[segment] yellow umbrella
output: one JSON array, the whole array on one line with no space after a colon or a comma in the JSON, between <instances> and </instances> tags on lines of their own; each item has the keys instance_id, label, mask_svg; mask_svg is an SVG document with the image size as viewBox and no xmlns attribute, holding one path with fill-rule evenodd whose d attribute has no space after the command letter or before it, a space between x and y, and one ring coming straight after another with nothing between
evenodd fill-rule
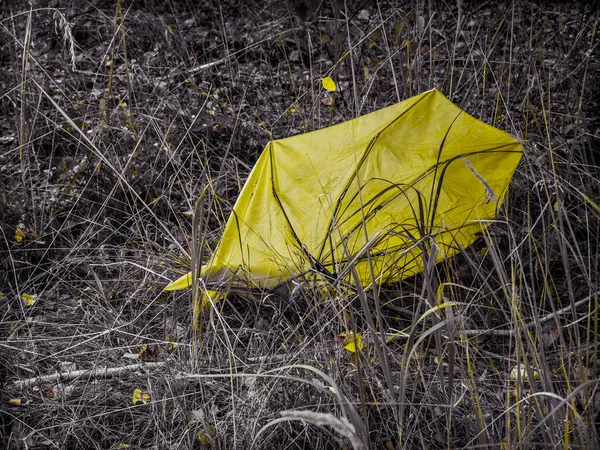
<instances>
[{"instance_id":1,"label":"yellow umbrella","mask_svg":"<svg viewBox=\"0 0 600 450\"><path fill-rule=\"evenodd\" d=\"M378 111L317 131L269 142L258 160L240 194L217 248L201 271L202 278L210 287L219 285L270 288L294 278L352 282L351 269L355 269L363 285L390 283L411 276L423 270L422 250L437 246L436 261L453 255L474 242L477 233L487 226L496 215L512 176L522 156L522 145L508 134L473 118L434 89ZM191 284L191 273L167 285L166 290L184 289Z\"/></svg>"}]
</instances>

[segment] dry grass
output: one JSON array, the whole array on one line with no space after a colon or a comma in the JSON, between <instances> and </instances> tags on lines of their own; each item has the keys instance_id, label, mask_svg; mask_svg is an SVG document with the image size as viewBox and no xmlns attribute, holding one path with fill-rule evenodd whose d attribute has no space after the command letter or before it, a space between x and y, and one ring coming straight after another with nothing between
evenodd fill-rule
<instances>
[{"instance_id":1,"label":"dry grass","mask_svg":"<svg viewBox=\"0 0 600 450\"><path fill-rule=\"evenodd\" d=\"M242 2L236 7L208 1L197 4L119 5L105 10L96 3L64 2L60 10L7 4L0 13L0 384L0 446L11 449L224 448L598 448L600 412L598 349L600 181L598 135L598 13L592 7L516 1L505 5L437 2L389 3L323 2L306 23L292 10L271 2ZM192 307L192 292L162 293L163 287L213 250L237 194L267 140L310 131L366 113L435 87L472 115L520 138L526 149L501 215L473 247L407 281L370 292L298 285L290 295L233 293L207 312ZM366 346L355 355L344 350L340 333L364 334ZM340 88L330 106L320 85L321 76L332 76ZM203 191L202 215L190 218ZM135 389L149 395L133 405ZM193 228L197 236L202 245L192 245Z\"/></svg>"}]
</instances>

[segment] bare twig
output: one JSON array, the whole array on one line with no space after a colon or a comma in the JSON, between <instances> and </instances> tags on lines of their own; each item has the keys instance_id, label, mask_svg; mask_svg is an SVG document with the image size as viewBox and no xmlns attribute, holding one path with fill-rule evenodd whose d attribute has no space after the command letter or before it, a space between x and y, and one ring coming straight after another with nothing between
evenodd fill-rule
<instances>
[{"instance_id":1,"label":"bare twig","mask_svg":"<svg viewBox=\"0 0 600 450\"><path fill-rule=\"evenodd\" d=\"M574 308L578 308L590 302L591 300L600 295L600 291L599 291L573 304L560 309L542 317L537 321L533 321L526 324L523 328L528 330L552 320L561 315L571 311ZM470 329L460 331L467 336L475 336L485 334L496 336L514 336L517 330L513 329Z\"/></svg>"},{"instance_id":2,"label":"bare twig","mask_svg":"<svg viewBox=\"0 0 600 450\"><path fill-rule=\"evenodd\" d=\"M150 363L143 363L117 367L99 367L91 369L87 369L53 373L49 375L34 377L22 380L15 381L11 387L20 389L34 385L39 383L71 381L81 377L97 379L108 378L121 375L122 374L139 370L145 370L145 371L162 367L167 363L164 362L154 362Z\"/></svg>"}]
</instances>

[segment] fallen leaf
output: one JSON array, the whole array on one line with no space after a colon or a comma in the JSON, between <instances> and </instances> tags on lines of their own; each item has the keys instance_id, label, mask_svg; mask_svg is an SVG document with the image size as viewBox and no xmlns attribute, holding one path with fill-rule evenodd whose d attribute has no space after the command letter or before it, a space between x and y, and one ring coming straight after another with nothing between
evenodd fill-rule
<instances>
[{"instance_id":1,"label":"fallen leaf","mask_svg":"<svg viewBox=\"0 0 600 450\"><path fill-rule=\"evenodd\" d=\"M25 241L33 241L38 242L43 244L44 242L40 241L38 236L36 235L35 231L28 227L24 223L20 223L15 230L15 239L17 243L22 243Z\"/></svg>"},{"instance_id":2,"label":"fallen leaf","mask_svg":"<svg viewBox=\"0 0 600 450\"><path fill-rule=\"evenodd\" d=\"M521 363L521 364L513 367L510 373L510 379L515 380L517 380L520 374L521 379L526 380L528 380L528 373L525 364ZM539 380L540 378L539 374L537 371L533 370L533 376L534 380Z\"/></svg>"},{"instance_id":3,"label":"fallen leaf","mask_svg":"<svg viewBox=\"0 0 600 450\"><path fill-rule=\"evenodd\" d=\"M322 82L323 88L327 90L328 91L332 92L337 90L336 85L332 78L328 77L326 77L322 79Z\"/></svg>"},{"instance_id":4,"label":"fallen leaf","mask_svg":"<svg viewBox=\"0 0 600 450\"><path fill-rule=\"evenodd\" d=\"M16 406L20 406L21 404L21 399L19 398L15 398L13 399L9 399L8 402L11 405Z\"/></svg>"},{"instance_id":5,"label":"fallen leaf","mask_svg":"<svg viewBox=\"0 0 600 450\"><path fill-rule=\"evenodd\" d=\"M30 306L34 305L37 301L37 297L36 295L32 295L27 293L23 293L21 297L24 305L29 307Z\"/></svg>"},{"instance_id":6,"label":"fallen leaf","mask_svg":"<svg viewBox=\"0 0 600 450\"><path fill-rule=\"evenodd\" d=\"M216 430L215 426L211 425L209 426L208 426L206 430L204 428L199 431L197 435L199 442L203 445L207 445L211 444L211 442L216 435Z\"/></svg>"},{"instance_id":7,"label":"fallen leaf","mask_svg":"<svg viewBox=\"0 0 600 450\"><path fill-rule=\"evenodd\" d=\"M48 387L44 389L42 389L42 394L47 398L56 398L57 396L57 387L55 386L51 387Z\"/></svg>"},{"instance_id":8,"label":"fallen leaf","mask_svg":"<svg viewBox=\"0 0 600 450\"><path fill-rule=\"evenodd\" d=\"M356 353L357 349L361 351L364 347L364 343L363 340L362 335L356 333L356 337L352 332L348 333L343 333L339 335L344 338L344 349L352 353Z\"/></svg>"},{"instance_id":9,"label":"fallen leaf","mask_svg":"<svg viewBox=\"0 0 600 450\"><path fill-rule=\"evenodd\" d=\"M135 389L133 394L132 401L135 406L140 401L145 404L146 404L149 398L149 394L148 393L144 393L139 389Z\"/></svg>"}]
</instances>

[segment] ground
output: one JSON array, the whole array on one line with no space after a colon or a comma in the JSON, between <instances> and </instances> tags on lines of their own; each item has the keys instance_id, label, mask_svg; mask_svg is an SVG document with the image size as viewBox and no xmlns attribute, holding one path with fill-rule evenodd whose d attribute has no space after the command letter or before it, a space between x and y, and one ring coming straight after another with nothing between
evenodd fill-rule
<instances>
[{"instance_id":1,"label":"ground","mask_svg":"<svg viewBox=\"0 0 600 450\"><path fill-rule=\"evenodd\" d=\"M599 368L598 364L600 193L598 4L593 2L506 2L228 1L224 2L84 1L23 2L4 0L0 6L0 445L6 449L362 448L598 448L600 427ZM195 312L190 291L162 292L166 284L189 270L195 201L208 185L212 199L204 213L206 253L214 249L244 181L268 141L320 129L390 105L435 87L472 116L506 131L524 143L524 154L498 218L473 246L427 272L374 291L298 284L291 292L232 292L213 308ZM357 353L345 349L350 333L360 334L365 344ZM324 90L322 78L334 79L336 91Z\"/></svg>"}]
</instances>

